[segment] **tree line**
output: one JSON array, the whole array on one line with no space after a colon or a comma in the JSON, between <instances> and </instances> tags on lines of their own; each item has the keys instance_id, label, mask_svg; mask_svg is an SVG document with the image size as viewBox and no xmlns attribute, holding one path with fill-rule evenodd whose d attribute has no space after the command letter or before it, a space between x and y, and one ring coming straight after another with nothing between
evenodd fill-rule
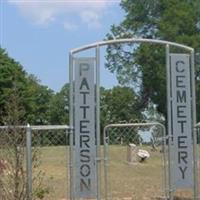
<instances>
[{"instance_id":1,"label":"tree line","mask_svg":"<svg viewBox=\"0 0 200 200\"><path fill-rule=\"evenodd\" d=\"M158 45L148 44L138 44L116 45L107 46L106 59L106 67L111 73L115 73L120 84L112 89L101 88L101 121L104 126L108 122L117 122L121 120L140 119L146 118L143 112L148 110L148 116L152 116L152 111L155 115L155 107L158 120L162 118L167 119L166 85L165 56L165 48ZM153 39L160 39L184 44L195 48L195 70L197 102L197 110L200 110L200 0L171 0L167 1L163 0L158 1L156 0L127 0L121 2L120 6L124 11L125 15L120 24L111 26L111 31L105 36L107 40L113 39L139 37ZM65 84L60 91L56 93L46 86L41 85L40 81L34 76L26 73L20 63L9 57L5 50L0 48L0 102L0 123L5 125L6 106L13 91L18 91L16 92L20 99L25 111L23 117L23 121L32 124L69 124L69 84ZM171 53L187 53L185 51L175 48L171 48ZM200 121L200 115L197 113L197 121Z\"/></svg>"},{"instance_id":2,"label":"tree line","mask_svg":"<svg viewBox=\"0 0 200 200\"><path fill-rule=\"evenodd\" d=\"M0 48L0 125L9 125L10 121L6 120L10 113L9 108L10 104L17 103L20 111L19 113L20 119L18 123L22 123L21 125L28 123L33 125L64 124L69 124L69 84L67 83L63 86L59 92L55 92L51 89L41 84L37 77L29 74L24 70L22 65L9 56L5 49ZM129 121L131 119L138 119L142 117L141 112L137 107L139 103L139 96L134 92L133 88L125 86L116 86L110 89L107 89L103 87L100 88L101 96L100 102L101 106L101 117L102 127L109 123L119 122L123 120Z\"/></svg>"}]
</instances>

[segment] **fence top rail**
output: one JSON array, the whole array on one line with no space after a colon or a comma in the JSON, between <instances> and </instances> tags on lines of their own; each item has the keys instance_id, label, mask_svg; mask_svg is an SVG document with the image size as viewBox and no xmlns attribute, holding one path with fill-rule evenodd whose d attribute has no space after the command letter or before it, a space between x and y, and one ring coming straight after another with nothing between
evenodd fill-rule
<instances>
[{"instance_id":1,"label":"fence top rail","mask_svg":"<svg viewBox=\"0 0 200 200\"><path fill-rule=\"evenodd\" d=\"M195 126L195 128L200 128L200 122L198 122Z\"/></svg>"},{"instance_id":2,"label":"fence top rail","mask_svg":"<svg viewBox=\"0 0 200 200\"><path fill-rule=\"evenodd\" d=\"M67 125L34 125L32 126L29 125L25 126L0 126L0 129L16 128L26 129L29 128L32 130L60 130L65 129L69 129L71 128Z\"/></svg>"},{"instance_id":3,"label":"fence top rail","mask_svg":"<svg viewBox=\"0 0 200 200\"><path fill-rule=\"evenodd\" d=\"M47 126L31 126L29 127L33 130L50 130L65 129L69 129L69 126L67 125L49 125Z\"/></svg>"},{"instance_id":4,"label":"fence top rail","mask_svg":"<svg viewBox=\"0 0 200 200\"><path fill-rule=\"evenodd\" d=\"M158 122L150 122L148 123L129 123L115 124L110 124L106 126L105 125L105 129L113 127L133 127L142 126L146 127L157 126L155 125L159 126L164 127L164 125Z\"/></svg>"},{"instance_id":5,"label":"fence top rail","mask_svg":"<svg viewBox=\"0 0 200 200\"><path fill-rule=\"evenodd\" d=\"M93 48L107 45L111 45L123 43L151 43L163 45L169 45L181 48L192 52L194 49L188 46L181 44L173 42L162 40L153 39L137 38L128 38L126 39L118 39L103 41L98 42L90 44L77 48L71 50L70 53L73 54L81 52L81 51Z\"/></svg>"}]
</instances>

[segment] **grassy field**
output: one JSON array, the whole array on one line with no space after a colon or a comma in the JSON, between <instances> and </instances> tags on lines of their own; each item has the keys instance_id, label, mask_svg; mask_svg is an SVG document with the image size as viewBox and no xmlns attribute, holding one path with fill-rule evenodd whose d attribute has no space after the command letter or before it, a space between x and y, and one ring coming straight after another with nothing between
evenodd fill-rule
<instances>
[{"instance_id":1,"label":"grassy field","mask_svg":"<svg viewBox=\"0 0 200 200\"><path fill-rule=\"evenodd\" d=\"M113 199L140 200L145 200L156 199L162 196L164 191L163 184L164 183L162 165L163 161L162 158L163 154L159 150L155 152L151 151L149 147L140 147L147 149L150 153L150 158L146 161L142 163L132 164L131 165L127 163L127 146L109 146L109 154L108 181L108 196ZM45 174L45 184L49 189L50 193L46 196L45 200L63 200L66 198L66 194L69 193L69 189L67 179L69 178L67 174L68 168L66 168L68 159L66 152L68 156L68 150L64 147L44 147L40 149L42 162L40 168ZM190 199L191 193L187 191L178 191L177 196L178 194L180 200ZM102 190L101 192L103 199L105 194L104 169L103 162L101 165L102 169L101 177L102 186Z\"/></svg>"},{"instance_id":2,"label":"grassy field","mask_svg":"<svg viewBox=\"0 0 200 200\"><path fill-rule=\"evenodd\" d=\"M47 193L45 199L46 200L58 200L65 199L69 192L69 184L68 179L69 181L68 172L68 160L69 162L68 156L69 150L64 147L59 146L55 147L53 146L49 146L51 147L41 147L39 151L41 155L40 158L41 161L39 169L40 170L45 173L44 174L44 181L45 188L47 188L49 192L48 196Z\"/></svg>"},{"instance_id":3,"label":"grassy field","mask_svg":"<svg viewBox=\"0 0 200 200\"><path fill-rule=\"evenodd\" d=\"M121 199L125 197L131 199L139 200L142 199L149 199L161 196L163 191L163 187L164 181L163 177L164 173L162 166L163 161L162 158L163 154L158 151L153 153L148 147L140 147L149 151L151 156L147 161L141 163L131 164L127 164L127 147L123 146L110 146L109 149L110 155L109 153L110 160L108 177L110 189L110 196L115 199L116 197Z\"/></svg>"}]
</instances>

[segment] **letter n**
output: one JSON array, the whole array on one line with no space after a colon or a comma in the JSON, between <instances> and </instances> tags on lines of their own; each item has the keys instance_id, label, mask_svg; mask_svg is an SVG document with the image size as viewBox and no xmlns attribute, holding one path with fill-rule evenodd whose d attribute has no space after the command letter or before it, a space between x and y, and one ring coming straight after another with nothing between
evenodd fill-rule
<instances>
[{"instance_id":1,"label":"letter n","mask_svg":"<svg viewBox=\"0 0 200 200\"><path fill-rule=\"evenodd\" d=\"M88 178L87 181L87 183L85 179L80 179L80 189L82 193L85 189L89 191L90 189L91 191L91 179Z\"/></svg>"}]
</instances>

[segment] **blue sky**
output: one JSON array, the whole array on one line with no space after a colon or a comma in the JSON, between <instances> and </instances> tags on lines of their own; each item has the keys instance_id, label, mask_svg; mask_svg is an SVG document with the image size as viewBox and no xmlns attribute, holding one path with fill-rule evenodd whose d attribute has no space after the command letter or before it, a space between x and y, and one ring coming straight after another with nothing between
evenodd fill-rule
<instances>
[{"instance_id":1,"label":"blue sky","mask_svg":"<svg viewBox=\"0 0 200 200\"><path fill-rule=\"evenodd\" d=\"M118 24L123 18L124 13L123 12L119 5L120 1L118 0L84 0L80 1L76 0L71 1L69 0L62 1L50 0L31 0L0 0L1 15L0 40L1 47L6 49L10 56L22 64L22 65L27 72L36 75L41 81L41 83L48 86L55 91L59 91L64 84L64 83L68 82L68 54L69 50L83 45L103 40L109 31L112 24ZM102 62L101 76L102 84L106 87L112 87L116 82L115 78L103 69L103 64Z\"/></svg>"}]
</instances>

